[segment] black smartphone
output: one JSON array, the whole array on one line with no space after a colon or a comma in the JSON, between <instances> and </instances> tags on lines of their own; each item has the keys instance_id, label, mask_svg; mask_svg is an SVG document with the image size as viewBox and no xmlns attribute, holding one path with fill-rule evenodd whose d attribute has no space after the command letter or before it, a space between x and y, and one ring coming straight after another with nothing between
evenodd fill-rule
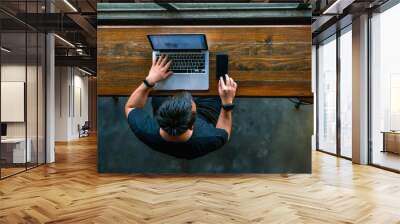
<instances>
[{"instance_id":1,"label":"black smartphone","mask_svg":"<svg viewBox=\"0 0 400 224\"><path fill-rule=\"evenodd\" d=\"M216 79L219 80L221 76L222 77L224 78L225 81L225 74L228 74L228 55L226 54L216 54Z\"/></svg>"}]
</instances>

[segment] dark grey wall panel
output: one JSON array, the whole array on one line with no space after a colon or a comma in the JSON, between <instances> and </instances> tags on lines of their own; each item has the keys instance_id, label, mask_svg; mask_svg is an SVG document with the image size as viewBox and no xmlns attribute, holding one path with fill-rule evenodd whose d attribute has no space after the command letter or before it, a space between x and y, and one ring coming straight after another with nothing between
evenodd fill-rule
<instances>
[{"instance_id":1,"label":"dark grey wall panel","mask_svg":"<svg viewBox=\"0 0 400 224\"><path fill-rule=\"evenodd\" d=\"M313 106L301 106L298 110L287 98L236 98L236 106L233 116L234 118L233 131L230 142L222 148L203 157L189 161L175 158L152 150L137 139L135 135L129 129L123 110L127 97L98 97L98 171L102 173L307 173L311 172L311 139L313 124ZM146 107L150 112L151 108L149 102Z\"/></svg>"}]
</instances>

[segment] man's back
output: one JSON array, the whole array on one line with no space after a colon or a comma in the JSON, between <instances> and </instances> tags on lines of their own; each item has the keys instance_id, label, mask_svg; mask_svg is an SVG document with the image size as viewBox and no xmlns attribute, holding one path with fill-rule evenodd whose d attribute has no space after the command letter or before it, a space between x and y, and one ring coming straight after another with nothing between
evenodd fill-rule
<instances>
[{"instance_id":1,"label":"man's back","mask_svg":"<svg viewBox=\"0 0 400 224\"><path fill-rule=\"evenodd\" d=\"M173 142L164 140L160 134L160 127L155 118L151 117L147 112L140 108L131 111L128 116L128 122L132 130L139 139L154 150L179 158L192 159L199 157L216 150L224 145L228 140L228 134L224 129L217 128L207 121L202 116L198 116L195 121L192 136L186 142Z\"/></svg>"}]
</instances>

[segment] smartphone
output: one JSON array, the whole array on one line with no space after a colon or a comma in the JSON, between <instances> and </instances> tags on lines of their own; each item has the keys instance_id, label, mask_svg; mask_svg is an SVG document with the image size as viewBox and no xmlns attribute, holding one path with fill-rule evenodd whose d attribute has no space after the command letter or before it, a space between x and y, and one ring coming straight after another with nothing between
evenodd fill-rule
<instances>
[{"instance_id":1,"label":"smartphone","mask_svg":"<svg viewBox=\"0 0 400 224\"><path fill-rule=\"evenodd\" d=\"M228 55L226 54L216 54L216 79L219 80L221 76L222 77L224 78L225 81L225 74L228 74Z\"/></svg>"}]
</instances>

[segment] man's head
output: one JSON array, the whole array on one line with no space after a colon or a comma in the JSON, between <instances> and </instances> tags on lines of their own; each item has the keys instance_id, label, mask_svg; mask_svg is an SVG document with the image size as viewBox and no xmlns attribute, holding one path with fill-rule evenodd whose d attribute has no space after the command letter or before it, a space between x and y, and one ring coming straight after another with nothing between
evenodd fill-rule
<instances>
[{"instance_id":1,"label":"man's head","mask_svg":"<svg viewBox=\"0 0 400 224\"><path fill-rule=\"evenodd\" d=\"M156 118L161 128L171 136L179 136L188 130L193 129L193 125L195 120L196 110L196 106L194 102L190 93L186 92L182 92L170 98L163 103L158 110Z\"/></svg>"}]
</instances>

